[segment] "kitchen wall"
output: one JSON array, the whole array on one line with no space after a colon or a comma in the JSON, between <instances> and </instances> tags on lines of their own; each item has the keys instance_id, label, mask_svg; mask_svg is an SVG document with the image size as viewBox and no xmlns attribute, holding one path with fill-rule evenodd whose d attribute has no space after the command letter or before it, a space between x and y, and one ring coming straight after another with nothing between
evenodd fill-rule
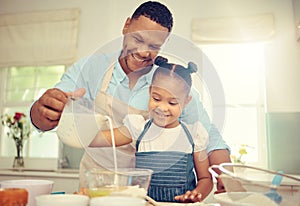
<instances>
[{"instance_id":1,"label":"kitchen wall","mask_svg":"<svg viewBox=\"0 0 300 206\"><path fill-rule=\"evenodd\" d=\"M191 36L191 20L194 18L201 18L251 15L263 13L273 13L275 21L275 36L268 44L266 54L266 80L267 110L271 112L277 111L284 112L300 111L300 92L296 92L300 85L298 78L300 75L300 42L296 42L295 26L292 0L193 0L179 1L165 0L163 1L173 11L175 21L174 34L181 36L189 40ZM84 1L78 0L53 0L49 1L31 0L0 0L0 13L4 13L46 10L79 7L81 11L78 45L78 58L88 55L102 45L120 36L122 27L126 19L143 0L88 0Z\"/></svg>"},{"instance_id":2,"label":"kitchen wall","mask_svg":"<svg viewBox=\"0 0 300 206\"><path fill-rule=\"evenodd\" d=\"M253 15L257 14L270 13L274 14L275 30L275 36L267 42L266 51L266 113L279 113L284 115L300 111L300 93L298 90L300 87L300 42L296 42L296 27L294 11L300 12L299 3L294 5L298 8L293 8L293 4L292 0L187 0L183 1L166 0L162 1L173 11L175 23L173 33L189 40L191 39L191 22L193 18L202 18ZM0 13L9 13L58 9L79 7L81 10L78 46L78 59L89 54L90 54L102 45L120 36L122 27L126 19L142 1L140 0L77 0L53 0L49 1L33 0L0 0Z\"/></svg>"}]
</instances>

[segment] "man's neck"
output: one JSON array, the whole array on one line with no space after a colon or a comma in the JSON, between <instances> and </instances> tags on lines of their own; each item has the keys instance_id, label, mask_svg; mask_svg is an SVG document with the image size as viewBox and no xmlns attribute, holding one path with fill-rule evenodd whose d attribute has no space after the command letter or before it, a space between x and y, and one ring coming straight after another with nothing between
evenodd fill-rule
<instances>
[{"instance_id":1,"label":"man's neck","mask_svg":"<svg viewBox=\"0 0 300 206\"><path fill-rule=\"evenodd\" d=\"M129 86L130 90L132 90L137 82L139 78L146 74L150 72L153 66L150 66L146 67L140 70L131 72L128 74L127 75L127 76L129 80Z\"/></svg>"}]
</instances>

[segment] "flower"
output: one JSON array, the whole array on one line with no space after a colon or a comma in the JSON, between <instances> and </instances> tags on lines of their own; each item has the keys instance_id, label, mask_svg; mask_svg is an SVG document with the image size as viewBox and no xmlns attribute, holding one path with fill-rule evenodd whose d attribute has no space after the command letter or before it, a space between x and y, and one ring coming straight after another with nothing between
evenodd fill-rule
<instances>
[{"instance_id":1,"label":"flower","mask_svg":"<svg viewBox=\"0 0 300 206\"><path fill-rule=\"evenodd\" d=\"M243 144L239 146L238 155L239 156L233 155L231 155L231 158L234 163L239 163L243 164L246 162L242 160L242 158L243 156L248 154L247 148L251 146L245 145L247 144Z\"/></svg>"},{"instance_id":2,"label":"flower","mask_svg":"<svg viewBox=\"0 0 300 206\"><path fill-rule=\"evenodd\" d=\"M28 139L30 136L31 131L30 129L30 125L27 119L25 114L20 112L15 112L14 116L12 116L7 114L1 115L2 122L2 126L3 125L9 128L9 131L7 132L7 136L13 139L15 142L17 149L18 153L18 157L20 155L19 153L23 146L24 141Z\"/></svg>"},{"instance_id":3,"label":"flower","mask_svg":"<svg viewBox=\"0 0 300 206\"><path fill-rule=\"evenodd\" d=\"M26 117L24 113L16 112L14 116L15 123L16 122L18 122L22 117Z\"/></svg>"}]
</instances>

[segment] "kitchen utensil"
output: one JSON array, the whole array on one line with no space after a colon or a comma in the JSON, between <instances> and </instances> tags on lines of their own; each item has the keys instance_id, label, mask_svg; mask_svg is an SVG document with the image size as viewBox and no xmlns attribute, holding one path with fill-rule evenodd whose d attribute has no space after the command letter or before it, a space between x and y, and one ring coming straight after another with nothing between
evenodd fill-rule
<instances>
[{"instance_id":1,"label":"kitchen utensil","mask_svg":"<svg viewBox=\"0 0 300 206\"><path fill-rule=\"evenodd\" d=\"M265 195L278 204L281 203L282 199L282 198L277 192L277 187L279 187L282 181L283 177L282 175L276 174L273 179L272 182L271 188L269 192L265 193ZM279 173L284 173L281 171L279 171Z\"/></svg>"},{"instance_id":2,"label":"kitchen utensil","mask_svg":"<svg viewBox=\"0 0 300 206\"><path fill-rule=\"evenodd\" d=\"M56 132L60 140L65 144L71 147L78 148L84 148L88 147L90 143L94 138L102 124L104 124L108 119L103 115L96 113L94 107L93 102L85 98L81 98L76 100L69 98L67 103L65 106L60 119Z\"/></svg>"},{"instance_id":3,"label":"kitchen utensil","mask_svg":"<svg viewBox=\"0 0 300 206\"><path fill-rule=\"evenodd\" d=\"M155 201L154 199L147 195L146 194L145 198L151 205L155 206L159 206L160 205L159 202Z\"/></svg>"},{"instance_id":4,"label":"kitchen utensil","mask_svg":"<svg viewBox=\"0 0 300 206\"><path fill-rule=\"evenodd\" d=\"M285 174L278 172L260 168L242 164L226 163L218 165L214 165L209 168L210 173L215 177L221 179L224 185L227 195L226 197L231 198L234 193L254 193L251 197L254 195L258 195L262 198L267 196L264 194L268 194L272 189L276 188L276 192L281 198L281 202L276 205L285 206L299 206L300 198L300 178L290 175ZM277 176L272 185L273 177L277 175L283 180L279 186L274 186L275 182L278 182ZM215 169L218 169L221 173L220 175L216 173ZM277 202L271 201L275 204ZM272 200L269 197L268 200Z\"/></svg>"}]
</instances>

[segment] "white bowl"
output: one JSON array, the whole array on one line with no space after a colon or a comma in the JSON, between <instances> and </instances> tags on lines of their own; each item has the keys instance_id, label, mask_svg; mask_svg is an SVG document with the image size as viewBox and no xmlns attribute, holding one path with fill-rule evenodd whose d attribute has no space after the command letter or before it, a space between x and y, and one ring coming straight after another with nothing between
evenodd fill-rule
<instances>
[{"instance_id":1,"label":"white bowl","mask_svg":"<svg viewBox=\"0 0 300 206\"><path fill-rule=\"evenodd\" d=\"M36 201L36 206L87 206L89 203L89 197L84 195L70 194L56 194L54 195L43 195L37 196L35 197Z\"/></svg>"},{"instance_id":2,"label":"white bowl","mask_svg":"<svg viewBox=\"0 0 300 206\"><path fill-rule=\"evenodd\" d=\"M28 196L28 205L26 206L35 206L35 197L39 195L48 194L50 194L52 190L54 182L53 181L45 180L26 179L22 179L20 180L5 180L0 182L0 187L3 188L23 188L27 190L29 195Z\"/></svg>"},{"instance_id":3,"label":"white bowl","mask_svg":"<svg viewBox=\"0 0 300 206\"><path fill-rule=\"evenodd\" d=\"M144 206L146 205L146 201L144 199L135 197L123 196L106 196L104 197L96 197L91 199L90 202L90 206Z\"/></svg>"}]
</instances>

